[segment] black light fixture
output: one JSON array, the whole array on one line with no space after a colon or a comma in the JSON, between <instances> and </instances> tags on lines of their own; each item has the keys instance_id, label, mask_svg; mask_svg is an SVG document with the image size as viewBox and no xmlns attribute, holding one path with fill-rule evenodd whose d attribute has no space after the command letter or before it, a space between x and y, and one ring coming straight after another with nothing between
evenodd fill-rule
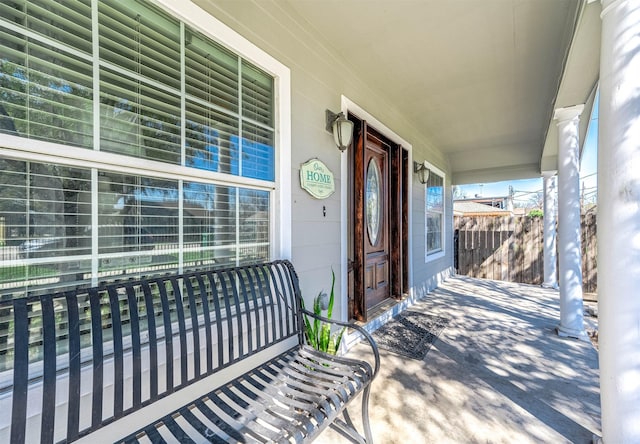
<instances>
[{"instance_id":1,"label":"black light fixture","mask_svg":"<svg viewBox=\"0 0 640 444\"><path fill-rule=\"evenodd\" d=\"M422 184L426 184L429 178L430 174L430 168L429 170L427 161L422 162L424 163L419 163L414 161L414 173L416 173L419 181Z\"/></svg>"},{"instance_id":2,"label":"black light fixture","mask_svg":"<svg viewBox=\"0 0 640 444\"><path fill-rule=\"evenodd\" d=\"M336 144L340 151L345 151L351 143L353 136L353 129L354 123L348 120L342 112L336 114L327 109L326 112L326 130L332 133Z\"/></svg>"}]
</instances>

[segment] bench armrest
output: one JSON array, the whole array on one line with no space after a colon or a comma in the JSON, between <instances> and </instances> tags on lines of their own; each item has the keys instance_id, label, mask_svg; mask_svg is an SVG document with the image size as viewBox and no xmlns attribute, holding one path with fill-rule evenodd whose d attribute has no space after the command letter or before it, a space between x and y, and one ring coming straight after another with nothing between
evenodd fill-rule
<instances>
[{"instance_id":1,"label":"bench armrest","mask_svg":"<svg viewBox=\"0 0 640 444\"><path fill-rule=\"evenodd\" d=\"M327 318L310 311L303 308L300 310L303 314L326 323L331 324L355 330L368 342L372 350L374 357L374 370L372 379L376 377L380 367L380 360L379 351L376 343L371 334L362 327L352 322L345 322Z\"/></svg>"}]
</instances>

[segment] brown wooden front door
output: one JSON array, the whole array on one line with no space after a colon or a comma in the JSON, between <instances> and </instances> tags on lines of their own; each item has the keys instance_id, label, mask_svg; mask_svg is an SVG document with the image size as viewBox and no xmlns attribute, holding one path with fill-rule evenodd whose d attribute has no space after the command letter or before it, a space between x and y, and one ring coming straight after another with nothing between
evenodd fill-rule
<instances>
[{"instance_id":1,"label":"brown wooden front door","mask_svg":"<svg viewBox=\"0 0 640 444\"><path fill-rule=\"evenodd\" d=\"M369 136L365 144L364 163L364 188L363 192L364 208L364 257L365 261L364 272L365 310L368 310L388 298L390 294L389 276L390 272L389 255L389 195L388 172L388 153L385 146L378 140Z\"/></svg>"},{"instance_id":2,"label":"brown wooden front door","mask_svg":"<svg viewBox=\"0 0 640 444\"><path fill-rule=\"evenodd\" d=\"M390 298L400 299L405 296L408 286L408 195L406 178L408 174L408 153L401 147L368 126L366 121L350 116L355 125L355 142L350 150L349 211L348 277L350 317L366 322L370 309Z\"/></svg>"}]
</instances>

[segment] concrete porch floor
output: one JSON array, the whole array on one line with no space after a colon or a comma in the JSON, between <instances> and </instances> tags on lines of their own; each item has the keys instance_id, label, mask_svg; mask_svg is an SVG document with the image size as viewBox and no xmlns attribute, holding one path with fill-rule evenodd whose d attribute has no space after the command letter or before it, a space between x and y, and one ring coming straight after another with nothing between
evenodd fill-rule
<instances>
[{"instance_id":1,"label":"concrete porch floor","mask_svg":"<svg viewBox=\"0 0 640 444\"><path fill-rule=\"evenodd\" d=\"M411 308L449 318L448 324L422 362L381 350L381 371L373 384L369 410L375 444L404 443L591 443L594 435L600 436L600 412L598 355L592 344L572 339L560 339L553 330L559 321L559 296L557 291L534 286L454 276ZM321 444L340 444L351 442L332 430L326 430L315 442ZM350 411L352 418L360 428L360 404L357 399ZM367 357L366 348L360 343L349 352L350 356Z\"/></svg>"}]
</instances>

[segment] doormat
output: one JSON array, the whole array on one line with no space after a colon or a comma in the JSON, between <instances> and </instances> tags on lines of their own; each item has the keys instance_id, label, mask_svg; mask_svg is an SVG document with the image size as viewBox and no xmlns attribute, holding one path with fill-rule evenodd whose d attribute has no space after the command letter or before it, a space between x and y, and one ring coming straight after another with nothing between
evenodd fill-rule
<instances>
[{"instance_id":1,"label":"doormat","mask_svg":"<svg viewBox=\"0 0 640 444\"><path fill-rule=\"evenodd\" d=\"M374 332L373 336L380 348L410 358L420 360L424 358L439 335L449 322L448 318L412 311L404 311Z\"/></svg>"}]
</instances>

